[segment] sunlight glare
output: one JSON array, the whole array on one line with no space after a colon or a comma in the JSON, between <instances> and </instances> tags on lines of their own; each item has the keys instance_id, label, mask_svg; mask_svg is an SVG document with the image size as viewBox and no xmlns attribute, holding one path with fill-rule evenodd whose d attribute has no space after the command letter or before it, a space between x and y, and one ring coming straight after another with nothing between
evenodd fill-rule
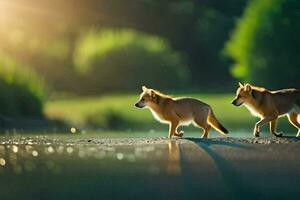
<instances>
[{"instance_id":1,"label":"sunlight glare","mask_svg":"<svg viewBox=\"0 0 300 200\"><path fill-rule=\"evenodd\" d=\"M5 166L6 164L6 162L4 158L0 158L0 166Z\"/></svg>"},{"instance_id":2,"label":"sunlight glare","mask_svg":"<svg viewBox=\"0 0 300 200\"><path fill-rule=\"evenodd\" d=\"M32 152L32 156L37 157L38 156L38 152L35 150L33 151Z\"/></svg>"}]
</instances>

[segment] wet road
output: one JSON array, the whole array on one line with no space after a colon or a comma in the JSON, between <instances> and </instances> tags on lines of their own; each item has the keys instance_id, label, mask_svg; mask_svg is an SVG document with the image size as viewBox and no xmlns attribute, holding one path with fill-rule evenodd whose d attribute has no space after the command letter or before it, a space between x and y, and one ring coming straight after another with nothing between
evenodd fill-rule
<instances>
[{"instance_id":1,"label":"wet road","mask_svg":"<svg viewBox=\"0 0 300 200\"><path fill-rule=\"evenodd\" d=\"M71 140L51 139L41 137L31 138L8 139L2 138L0 142L0 189L1 199L137 199L271 199L297 199L300 186L300 141L292 138L274 139L275 138L249 139L220 138L205 140L190 138L182 139L150 138L140 138L100 139L95 138Z\"/></svg>"}]
</instances>

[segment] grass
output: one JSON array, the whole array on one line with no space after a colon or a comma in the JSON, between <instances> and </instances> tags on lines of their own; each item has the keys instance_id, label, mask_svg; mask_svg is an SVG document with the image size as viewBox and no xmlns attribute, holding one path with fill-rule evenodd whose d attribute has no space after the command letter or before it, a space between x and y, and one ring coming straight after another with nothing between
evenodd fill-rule
<instances>
[{"instance_id":1,"label":"grass","mask_svg":"<svg viewBox=\"0 0 300 200\"><path fill-rule=\"evenodd\" d=\"M91 119L93 119L93 125L103 128L107 122L107 118L113 121L121 121L123 122L116 127L120 130L166 130L167 126L155 121L148 109L139 109L133 106L138 99L138 95L127 94L129 95L113 95L98 97L83 97L68 99L57 100L48 102L45 107L45 113L49 118L61 120L73 126L82 127L87 127L91 125ZM212 106L217 117L223 125L232 131L251 130L258 119L252 116L245 107L233 107L230 102L234 96L231 94L178 94L175 96L188 96L196 98L208 103ZM279 128L284 130L288 127L293 130L289 124L288 126L286 118L279 121ZM266 125L262 131L267 131L267 127ZM192 128L188 128L191 129L198 131ZM108 115L107 113L113 113ZM109 129L112 127L106 127Z\"/></svg>"}]
</instances>

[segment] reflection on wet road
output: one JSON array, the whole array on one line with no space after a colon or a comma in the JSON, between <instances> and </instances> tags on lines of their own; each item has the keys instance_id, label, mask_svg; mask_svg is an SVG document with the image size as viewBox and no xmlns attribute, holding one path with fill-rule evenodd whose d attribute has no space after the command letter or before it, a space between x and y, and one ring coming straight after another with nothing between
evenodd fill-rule
<instances>
[{"instance_id":1,"label":"reflection on wet road","mask_svg":"<svg viewBox=\"0 0 300 200\"><path fill-rule=\"evenodd\" d=\"M51 142L37 143L29 140L25 142L12 141L0 143L0 193L3 199L33 199L33 197L40 197L38 199L134 199L138 198L149 199L197 199L201 198L208 199L222 199L226 198L235 199L271 198L284 199L292 198L300 188L299 183L300 179L299 168L299 156L291 156L291 152L279 151L270 146L255 147L251 145L188 138L183 140L171 140L165 139L160 142L147 142L143 144L119 145L101 144L82 144L70 143L60 144ZM299 145L295 144L293 148L294 153L299 153Z\"/></svg>"},{"instance_id":2,"label":"reflection on wet road","mask_svg":"<svg viewBox=\"0 0 300 200\"><path fill-rule=\"evenodd\" d=\"M168 142L168 165L167 170L169 174L176 175L181 175L181 162L180 151L179 144L175 141L171 140L169 141Z\"/></svg>"}]
</instances>

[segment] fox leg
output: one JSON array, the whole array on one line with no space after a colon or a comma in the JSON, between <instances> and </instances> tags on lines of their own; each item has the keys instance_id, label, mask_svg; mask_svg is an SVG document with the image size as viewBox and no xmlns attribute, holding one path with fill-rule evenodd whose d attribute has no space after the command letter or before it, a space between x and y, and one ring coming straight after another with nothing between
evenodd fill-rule
<instances>
[{"instance_id":1,"label":"fox leg","mask_svg":"<svg viewBox=\"0 0 300 200\"><path fill-rule=\"evenodd\" d=\"M208 138L209 134L210 129L211 131L211 127L212 126L208 125L202 129L204 129L204 131L202 137L204 139Z\"/></svg>"},{"instance_id":2,"label":"fox leg","mask_svg":"<svg viewBox=\"0 0 300 200\"><path fill-rule=\"evenodd\" d=\"M300 137L300 124L297 119L299 115L299 114L296 113L292 113L288 115L289 122L298 129L297 137Z\"/></svg>"},{"instance_id":3,"label":"fox leg","mask_svg":"<svg viewBox=\"0 0 300 200\"><path fill-rule=\"evenodd\" d=\"M198 115L194 117L194 124L199 127L203 129L204 130L203 133L202 138L208 138L209 136L209 131L211 130L211 126L207 123L207 118L206 118L202 115Z\"/></svg>"},{"instance_id":4,"label":"fox leg","mask_svg":"<svg viewBox=\"0 0 300 200\"><path fill-rule=\"evenodd\" d=\"M177 133L177 129L179 122L177 121L172 121L171 123L170 121L169 132L168 138L172 138L172 136L177 134L176 131Z\"/></svg>"},{"instance_id":5,"label":"fox leg","mask_svg":"<svg viewBox=\"0 0 300 200\"><path fill-rule=\"evenodd\" d=\"M253 133L255 137L259 137L260 131L260 127L265 124L270 122L271 121L278 118L276 117L278 116L271 116L273 117L267 116L269 117L266 117L262 119L255 124L254 132Z\"/></svg>"},{"instance_id":6,"label":"fox leg","mask_svg":"<svg viewBox=\"0 0 300 200\"><path fill-rule=\"evenodd\" d=\"M277 127L277 119L273 119L275 120L270 121L270 132L277 137L282 137L283 133L281 132L277 133L276 129Z\"/></svg>"}]
</instances>

